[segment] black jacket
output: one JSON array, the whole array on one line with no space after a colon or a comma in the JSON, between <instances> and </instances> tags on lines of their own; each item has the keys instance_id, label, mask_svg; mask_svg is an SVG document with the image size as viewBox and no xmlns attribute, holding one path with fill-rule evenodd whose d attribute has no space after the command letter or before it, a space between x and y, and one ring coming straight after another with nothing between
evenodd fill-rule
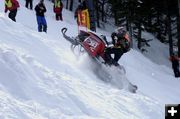
<instances>
[{"instance_id":1,"label":"black jacket","mask_svg":"<svg viewBox=\"0 0 180 119\"><path fill-rule=\"evenodd\" d=\"M46 13L46 8L44 4L42 3L38 3L40 4L37 4L35 8L36 14L38 16L44 16L45 11Z\"/></svg>"},{"instance_id":2,"label":"black jacket","mask_svg":"<svg viewBox=\"0 0 180 119\"><path fill-rule=\"evenodd\" d=\"M114 32L111 34L111 36L113 45L116 46L121 46L123 44L121 44L123 40L123 36L125 35L122 34L120 35Z\"/></svg>"},{"instance_id":3,"label":"black jacket","mask_svg":"<svg viewBox=\"0 0 180 119\"><path fill-rule=\"evenodd\" d=\"M111 35L113 45L117 48L119 48L123 49L124 53L130 50L130 42L129 44L128 40L126 40L124 36L125 34L125 32L121 34L116 34L118 33L113 32Z\"/></svg>"}]
</instances>

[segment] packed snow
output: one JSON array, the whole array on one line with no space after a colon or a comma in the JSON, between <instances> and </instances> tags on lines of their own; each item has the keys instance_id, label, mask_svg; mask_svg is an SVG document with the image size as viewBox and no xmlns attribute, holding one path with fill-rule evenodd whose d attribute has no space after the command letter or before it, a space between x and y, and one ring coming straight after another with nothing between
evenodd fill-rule
<instances>
[{"instance_id":1,"label":"packed snow","mask_svg":"<svg viewBox=\"0 0 180 119\"><path fill-rule=\"evenodd\" d=\"M129 80L133 84L137 85L138 89L137 93L132 93L126 90L117 88L117 87L100 79L95 73L93 64L87 54L85 54L78 56L73 53L70 48L70 43L65 40L60 32L61 28L66 27L68 28L67 34L71 36L76 36L78 32L76 22L73 12L63 9L63 21L55 21L53 10L53 5L49 0L45 0L45 4L47 8L46 18L48 25L47 34L37 32L37 26L35 12L24 7L26 5L24 0L20 0L20 7L17 14L17 22L15 23L8 18L8 14L4 14L4 4L0 4L0 87L0 119L164 119L165 104L175 104L180 103L180 93L179 89L180 85L180 80L174 77L168 57L168 47L165 45L160 43L150 34L144 33L145 38L146 37L155 39L151 43L151 47L145 55L137 50L131 49L131 51L122 56L119 63L125 67L126 71L125 80ZM106 35L109 40L113 27L107 26L106 30L97 29L97 33ZM34 7L38 2L38 0L34 0Z\"/></svg>"}]
</instances>

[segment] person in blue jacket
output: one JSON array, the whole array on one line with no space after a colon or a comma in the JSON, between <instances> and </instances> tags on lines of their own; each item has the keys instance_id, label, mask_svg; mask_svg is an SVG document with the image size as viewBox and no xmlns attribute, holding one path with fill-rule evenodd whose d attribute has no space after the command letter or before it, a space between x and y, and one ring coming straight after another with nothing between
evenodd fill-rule
<instances>
[{"instance_id":1,"label":"person in blue jacket","mask_svg":"<svg viewBox=\"0 0 180 119\"><path fill-rule=\"evenodd\" d=\"M44 0L40 0L40 1L35 7L36 14L38 26L38 31L40 32L44 31L42 32L47 32L47 24L44 14L46 12L46 8L44 4Z\"/></svg>"}]
</instances>

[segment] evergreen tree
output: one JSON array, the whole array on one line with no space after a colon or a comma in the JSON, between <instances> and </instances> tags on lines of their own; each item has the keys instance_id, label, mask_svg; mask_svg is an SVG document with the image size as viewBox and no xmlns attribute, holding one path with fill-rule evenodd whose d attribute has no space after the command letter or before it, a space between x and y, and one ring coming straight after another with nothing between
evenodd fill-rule
<instances>
[{"instance_id":1,"label":"evergreen tree","mask_svg":"<svg viewBox=\"0 0 180 119\"><path fill-rule=\"evenodd\" d=\"M178 0L178 7L177 20L177 33L178 45L177 43L178 47L178 56L180 56L180 0Z\"/></svg>"}]
</instances>

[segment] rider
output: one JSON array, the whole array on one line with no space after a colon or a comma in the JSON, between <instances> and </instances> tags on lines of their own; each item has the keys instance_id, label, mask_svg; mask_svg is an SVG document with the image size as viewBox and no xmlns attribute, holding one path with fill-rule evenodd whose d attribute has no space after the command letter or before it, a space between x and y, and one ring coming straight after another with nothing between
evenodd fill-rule
<instances>
[{"instance_id":1,"label":"rider","mask_svg":"<svg viewBox=\"0 0 180 119\"><path fill-rule=\"evenodd\" d=\"M112 65L110 64L118 65L118 61L123 54L130 50L130 40L126 31L124 28L125 27L119 27L111 34L112 42L113 46L111 47L107 47L105 50L105 61L106 63ZM111 54L114 54L114 58L111 57Z\"/></svg>"}]
</instances>

